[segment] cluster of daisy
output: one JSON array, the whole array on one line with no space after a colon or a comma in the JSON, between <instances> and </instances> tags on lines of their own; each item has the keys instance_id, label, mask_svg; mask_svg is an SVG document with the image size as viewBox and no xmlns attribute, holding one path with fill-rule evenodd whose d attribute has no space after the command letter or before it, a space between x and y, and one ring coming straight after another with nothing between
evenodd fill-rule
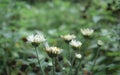
<instances>
[{"instance_id":1,"label":"cluster of daisy","mask_svg":"<svg viewBox=\"0 0 120 75\"><path fill-rule=\"evenodd\" d=\"M70 45L73 47L71 48L77 49L81 47L82 43L79 41L75 40L76 36L72 34L71 35L69 34L65 35L62 35L61 38ZM79 57L75 57L78 58L79 58ZM76 55L76 54L75 53L75 55ZM79 53L79 55L80 55L80 54ZM77 54L77 56L78 56L78 55ZM81 58L82 57L80 57L80 58Z\"/></svg>"},{"instance_id":2,"label":"cluster of daisy","mask_svg":"<svg viewBox=\"0 0 120 75\"><path fill-rule=\"evenodd\" d=\"M46 41L45 36L44 38L43 34L39 33L39 34L32 35L34 34L28 36L27 39L27 41L31 43L34 47L38 47L39 45L40 44ZM61 49L57 47L54 46L50 47L49 46L45 44L46 49L45 47L45 49L48 54L50 57L54 57L61 53Z\"/></svg>"},{"instance_id":3,"label":"cluster of daisy","mask_svg":"<svg viewBox=\"0 0 120 75\"><path fill-rule=\"evenodd\" d=\"M76 36L73 34L68 34L66 35L62 35L61 37L67 44L68 42L70 46L71 45L73 49L77 49L81 47L82 46L82 42L75 40ZM83 36L89 37L90 36L94 33L94 30L92 29L87 28L85 29L80 29L81 32ZM75 53L75 57L77 55L77 56L81 54L76 54ZM100 44L100 41L99 42Z\"/></svg>"},{"instance_id":4,"label":"cluster of daisy","mask_svg":"<svg viewBox=\"0 0 120 75\"><path fill-rule=\"evenodd\" d=\"M73 34L69 34L65 35L61 35L60 37L67 43L72 46L72 48L76 49L81 47L82 45L83 44L79 41L75 40L76 36ZM39 46L39 44L45 42L46 40L44 36L42 35L44 34L39 33L37 34L34 35L34 34L28 36L27 38L28 42L29 42L35 47ZM52 53L54 57L55 56L61 53L61 49L57 47L54 46L50 47L45 45L46 48L45 49L49 56L50 55L51 57ZM94 32L94 30L92 29L87 28L85 29L80 29L81 32L83 36L87 36L87 37L91 36ZM97 44L99 45L103 45L103 42L100 40L98 40Z\"/></svg>"},{"instance_id":5,"label":"cluster of daisy","mask_svg":"<svg viewBox=\"0 0 120 75\"><path fill-rule=\"evenodd\" d=\"M58 56L62 51L62 49L55 46L49 46L44 36L42 35L44 34L39 33L37 34L33 35L35 34L33 34L27 37L27 41L31 43L35 48L39 46L41 43L44 43L45 47L45 50L49 57L53 58ZM68 34L66 35L62 35L60 36L67 44L71 46L71 47L75 52L75 50L79 50L82 45L82 42L77 40L76 41L76 36L73 34ZM90 37L94 32L94 30L92 29L87 28L85 29L80 29L81 32L83 36L88 37ZM82 57L83 56L79 53L77 52L73 53L76 55L74 57L77 59L81 59ZM102 46L104 44L103 41L99 40L98 39L97 44L98 46Z\"/></svg>"}]
</instances>

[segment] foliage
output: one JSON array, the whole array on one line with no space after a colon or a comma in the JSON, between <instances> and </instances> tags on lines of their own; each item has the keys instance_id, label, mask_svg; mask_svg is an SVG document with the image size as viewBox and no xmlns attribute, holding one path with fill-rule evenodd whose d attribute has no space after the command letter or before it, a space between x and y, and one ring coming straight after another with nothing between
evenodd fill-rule
<instances>
[{"instance_id":1,"label":"foliage","mask_svg":"<svg viewBox=\"0 0 120 75\"><path fill-rule=\"evenodd\" d=\"M0 0L0 37L1 38L0 43L0 75L19 75L17 74L24 75L34 75L38 74L39 75L39 70L40 70L37 64L36 55L35 51L31 44L27 44L26 39L26 37L30 34L37 32L43 32L43 33L47 39L47 40L51 46L52 45L58 46L64 50L60 56L64 56L62 60L63 61L56 63L60 65L58 67L62 66L60 67L66 68L65 69L65 74L68 70L69 69L64 67L69 66L66 54L68 51L68 46L60 37L60 35L69 34L74 34L77 36L77 40L81 41L83 44L81 48L80 47L81 54L84 50L85 54L82 59L81 61L82 67L82 71L80 71L80 73L84 71L84 73L89 72L91 72L91 66L93 63L97 48L97 40L101 40L105 43L104 44L100 49L99 58L98 56L97 61L94 69L95 75L119 75L120 71L120 50L119 52L120 46L120 25L119 21L120 17L119 1L117 0L84 0L86 1L79 0L75 2L72 0L71 1L67 0L51 0L53 1L47 0L40 0L42 1L37 0L33 3L32 4L25 0ZM39 46L39 53L42 65L44 67L45 71L48 71L50 67L49 64L51 61L44 50L44 45ZM94 33L93 36L89 39L85 39L87 38L83 37L80 31L81 28L90 28L94 29ZM59 74L57 75L61 74L61 69L60 72L56 72ZM47 58L49 60L46 62Z\"/></svg>"}]
</instances>

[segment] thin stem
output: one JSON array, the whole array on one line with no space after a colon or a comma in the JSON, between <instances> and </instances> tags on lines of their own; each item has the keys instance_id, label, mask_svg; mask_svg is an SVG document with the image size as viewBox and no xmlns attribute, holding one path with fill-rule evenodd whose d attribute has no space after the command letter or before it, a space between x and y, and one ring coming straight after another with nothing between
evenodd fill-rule
<instances>
[{"instance_id":1,"label":"thin stem","mask_svg":"<svg viewBox=\"0 0 120 75\"><path fill-rule=\"evenodd\" d=\"M97 53L95 57L95 59L91 69L92 72L94 69L95 64L96 66L96 61L100 51L100 48L98 48Z\"/></svg>"},{"instance_id":2,"label":"thin stem","mask_svg":"<svg viewBox=\"0 0 120 75\"><path fill-rule=\"evenodd\" d=\"M75 58L73 58L73 61L72 59L71 63L68 75L71 75L72 67L73 67L73 63Z\"/></svg>"},{"instance_id":3,"label":"thin stem","mask_svg":"<svg viewBox=\"0 0 120 75\"><path fill-rule=\"evenodd\" d=\"M68 58L70 61L71 63L71 54L70 45L68 45L69 55L68 53Z\"/></svg>"},{"instance_id":4,"label":"thin stem","mask_svg":"<svg viewBox=\"0 0 120 75\"><path fill-rule=\"evenodd\" d=\"M76 68L74 75L78 75L79 67L81 66L81 62L79 61L77 62L79 62L77 67ZM80 49L79 52L77 53L80 53Z\"/></svg>"},{"instance_id":5,"label":"thin stem","mask_svg":"<svg viewBox=\"0 0 120 75\"><path fill-rule=\"evenodd\" d=\"M75 74L73 75L78 75L79 67L81 66L81 62L79 62L77 67L75 71Z\"/></svg>"},{"instance_id":6,"label":"thin stem","mask_svg":"<svg viewBox=\"0 0 120 75\"><path fill-rule=\"evenodd\" d=\"M52 61L53 65L52 70L53 68L52 72L53 70L52 75L55 75L55 58L53 56Z\"/></svg>"},{"instance_id":7,"label":"thin stem","mask_svg":"<svg viewBox=\"0 0 120 75\"><path fill-rule=\"evenodd\" d=\"M38 63L40 67L42 74L42 75L46 75L45 74L42 68L40 61L38 54L38 51L36 46L35 49L37 57Z\"/></svg>"}]
</instances>

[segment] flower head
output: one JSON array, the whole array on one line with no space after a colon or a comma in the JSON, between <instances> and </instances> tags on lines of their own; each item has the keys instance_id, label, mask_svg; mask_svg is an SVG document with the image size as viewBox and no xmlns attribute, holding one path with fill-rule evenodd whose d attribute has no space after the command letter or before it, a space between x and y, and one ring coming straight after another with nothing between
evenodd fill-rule
<instances>
[{"instance_id":1,"label":"flower head","mask_svg":"<svg viewBox=\"0 0 120 75\"><path fill-rule=\"evenodd\" d=\"M93 29L85 28L87 29L82 29L80 30L83 35L85 36L89 36L93 34L94 30Z\"/></svg>"},{"instance_id":2,"label":"flower head","mask_svg":"<svg viewBox=\"0 0 120 75\"><path fill-rule=\"evenodd\" d=\"M49 56L51 57L55 57L61 53L61 49L57 47L53 46L49 47L50 46L46 45L46 49L45 49Z\"/></svg>"},{"instance_id":3,"label":"flower head","mask_svg":"<svg viewBox=\"0 0 120 75\"><path fill-rule=\"evenodd\" d=\"M81 47L82 43L79 41L73 40L72 39L70 43L69 43L72 47L77 48Z\"/></svg>"},{"instance_id":4,"label":"flower head","mask_svg":"<svg viewBox=\"0 0 120 75\"><path fill-rule=\"evenodd\" d=\"M82 55L77 53L75 53L75 57L78 59L81 59L82 57Z\"/></svg>"},{"instance_id":5,"label":"flower head","mask_svg":"<svg viewBox=\"0 0 120 75\"><path fill-rule=\"evenodd\" d=\"M98 39L97 44L98 46L102 46L104 44L103 41L99 40Z\"/></svg>"},{"instance_id":6,"label":"flower head","mask_svg":"<svg viewBox=\"0 0 120 75\"><path fill-rule=\"evenodd\" d=\"M49 61L48 66L53 66L53 64L54 63L50 62Z\"/></svg>"},{"instance_id":7,"label":"flower head","mask_svg":"<svg viewBox=\"0 0 120 75\"><path fill-rule=\"evenodd\" d=\"M76 38L76 36L72 34L71 35L69 34L67 35L61 35L61 38L68 42L72 41L71 40Z\"/></svg>"},{"instance_id":8,"label":"flower head","mask_svg":"<svg viewBox=\"0 0 120 75\"><path fill-rule=\"evenodd\" d=\"M33 46L37 47L38 45L46 40L42 34L40 34L32 35L34 34L30 35L27 37L28 42L32 43Z\"/></svg>"}]
</instances>

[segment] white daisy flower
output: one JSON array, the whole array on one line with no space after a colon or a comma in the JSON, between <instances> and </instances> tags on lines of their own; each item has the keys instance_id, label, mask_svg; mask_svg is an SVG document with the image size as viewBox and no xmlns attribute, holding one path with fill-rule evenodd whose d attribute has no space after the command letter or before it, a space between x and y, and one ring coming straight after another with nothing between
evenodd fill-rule
<instances>
[{"instance_id":1,"label":"white daisy flower","mask_svg":"<svg viewBox=\"0 0 120 75\"><path fill-rule=\"evenodd\" d=\"M77 48L81 47L82 43L80 41L72 40L69 44L74 47Z\"/></svg>"},{"instance_id":2,"label":"white daisy flower","mask_svg":"<svg viewBox=\"0 0 120 75\"><path fill-rule=\"evenodd\" d=\"M87 29L82 29L80 30L83 35L85 36L89 36L93 34L94 30L93 29L85 28Z\"/></svg>"},{"instance_id":3,"label":"white daisy flower","mask_svg":"<svg viewBox=\"0 0 120 75\"><path fill-rule=\"evenodd\" d=\"M49 62L48 64L49 66L53 66L52 62Z\"/></svg>"},{"instance_id":4,"label":"white daisy flower","mask_svg":"<svg viewBox=\"0 0 120 75\"><path fill-rule=\"evenodd\" d=\"M97 43L100 47L101 46L104 44L102 40L98 40Z\"/></svg>"},{"instance_id":5,"label":"white daisy flower","mask_svg":"<svg viewBox=\"0 0 120 75\"><path fill-rule=\"evenodd\" d=\"M46 43L46 49L45 49L48 54L50 57L54 57L61 53L62 51L63 50L57 47L53 46L49 47Z\"/></svg>"},{"instance_id":6,"label":"white daisy flower","mask_svg":"<svg viewBox=\"0 0 120 75\"><path fill-rule=\"evenodd\" d=\"M47 47L46 51L53 54L60 54L61 53L61 49L53 46L48 48Z\"/></svg>"},{"instance_id":7,"label":"white daisy flower","mask_svg":"<svg viewBox=\"0 0 120 75\"><path fill-rule=\"evenodd\" d=\"M66 41L71 41L71 40L76 38L76 36L72 34L73 35L67 34L69 35L60 35L62 36L60 37Z\"/></svg>"},{"instance_id":8,"label":"white daisy flower","mask_svg":"<svg viewBox=\"0 0 120 75\"><path fill-rule=\"evenodd\" d=\"M40 34L32 35L34 34L30 35L27 37L28 42L32 43L32 45L33 45L36 46L34 45L39 46L37 45L45 41L46 40L42 34Z\"/></svg>"},{"instance_id":9,"label":"white daisy flower","mask_svg":"<svg viewBox=\"0 0 120 75\"><path fill-rule=\"evenodd\" d=\"M77 53L75 53L75 57L78 59L81 59L82 57L82 55Z\"/></svg>"}]
</instances>

